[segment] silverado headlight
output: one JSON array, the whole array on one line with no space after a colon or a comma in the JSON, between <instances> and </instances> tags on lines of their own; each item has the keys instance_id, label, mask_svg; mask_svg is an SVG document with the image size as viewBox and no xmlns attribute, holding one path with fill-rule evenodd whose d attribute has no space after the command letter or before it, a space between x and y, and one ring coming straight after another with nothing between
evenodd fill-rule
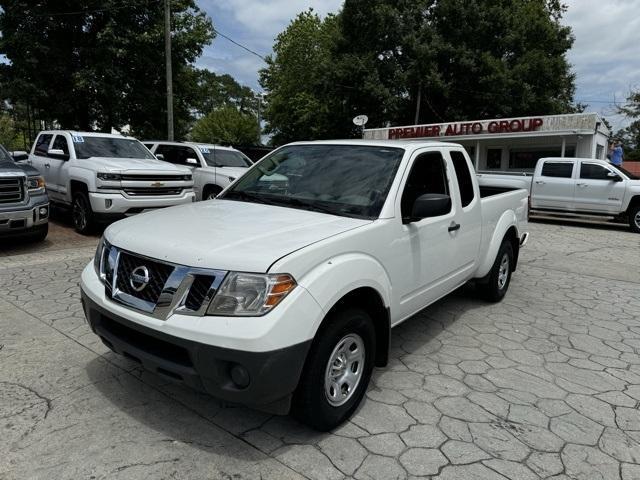
<instances>
[{"instance_id":1,"label":"silverado headlight","mask_svg":"<svg viewBox=\"0 0 640 480\"><path fill-rule=\"evenodd\" d=\"M292 276L285 274L261 274L230 272L225 279L207 309L207 315L232 316L260 316L266 314L278 305L295 287L296 283Z\"/></svg>"},{"instance_id":2,"label":"silverado headlight","mask_svg":"<svg viewBox=\"0 0 640 480\"><path fill-rule=\"evenodd\" d=\"M32 176L27 178L27 184L29 192L32 193L44 192L45 186L45 179L41 176Z\"/></svg>"},{"instance_id":3,"label":"silverado headlight","mask_svg":"<svg viewBox=\"0 0 640 480\"><path fill-rule=\"evenodd\" d=\"M104 181L120 181L121 179L121 174L120 174L100 172L98 173L97 174L97 178Z\"/></svg>"}]
</instances>

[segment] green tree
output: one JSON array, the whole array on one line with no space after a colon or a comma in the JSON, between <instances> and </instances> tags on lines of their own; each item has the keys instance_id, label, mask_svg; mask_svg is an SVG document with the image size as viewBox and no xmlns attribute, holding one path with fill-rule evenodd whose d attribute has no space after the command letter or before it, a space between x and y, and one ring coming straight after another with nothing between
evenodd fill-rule
<instances>
[{"instance_id":1,"label":"green tree","mask_svg":"<svg viewBox=\"0 0 640 480\"><path fill-rule=\"evenodd\" d=\"M314 139L327 138L338 134L346 129L343 103L336 97L334 80L332 76L335 43L340 36L337 17L330 15L323 20L311 10L298 15L283 32L278 35L275 42L273 55L267 57L267 67L260 72L260 83L267 92L264 117L267 122L266 132L272 134L272 143L279 144L298 139Z\"/></svg>"},{"instance_id":2,"label":"green tree","mask_svg":"<svg viewBox=\"0 0 640 480\"><path fill-rule=\"evenodd\" d=\"M276 39L274 53L261 73L261 81L268 94L269 104L265 116L276 143L298 139L357 135L350 118L358 114L369 115L369 127L418 122L423 123L467 119L562 113L581 110L585 106L573 104L575 77L565 56L573 42L570 28L559 23L566 8L557 0L419 0L411 2L392 0L346 0L343 9L337 16L321 19L310 11L299 15Z\"/></svg>"},{"instance_id":3,"label":"green tree","mask_svg":"<svg viewBox=\"0 0 640 480\"><path fill-rule=\"evenodd\" d=\"M234 107L230 106L225 106L207 114L207 115L196 121L190 134L191 140L204 143L218 143L228 145L256 145L259 140L259 129L255 115L243 113Z\"/></svg>"},{"instance_id":4,"label":"green tree","mask_svg":"<svg viewBox=\"0 0 640 480\"><path fill-rule=\"evenodd\" d=\"M632 91L627 98L627 101L625 105L618 107L618 112L633 120L631 124L627 127L619 130L613 137L621 141L625 154L625 160L633 160L640 161L640 90L638 91Z\"/></svg>"},{"instance_id":5,"label":"green tree","mask_svg":"<svg viewBox=\"0 0 640 480\"><path fill-rule=\"evenodd\" d=\"M2 145L8 150L23 149L23 144L22 139L19 131L18 131L14 122L8 113L0 113L0 145Z\"/></svg>"},{"instance_id":6,"label":"green tree","mask_svg":"<svg viewBox=\"0 0 640 480\"><path fill-rule=\"evenodd\" d=\"M195 99L194 108L200 115L205 115L210 112L225 106L231 106L236 108L241 112L257 115L258 107L258 99L256 93L249 87L239 84L233 77L228 74L224 74L220 75L207 70L196 70L197 84L197 94Z\"/></svg>"},{"instance_id":7,"label":"green tree","mask_svg":"<svg viewBox=\"0 0 640 480\"><path fill-rule=\"evenodd\" d=\"M10 63L3 74L12 103L25 102L45 114L43 120L67 128L108 130L128 125L137 134L147 137L164 137L166 130L166 113L164 59L163 2L156 0L106 0L98 3L81 0L0 0L0 53L6 55ZM211 21L198 8L194 0L172 0L172 56L174 76L176 132L178 136L188 131L196 78L192 64L214 36Z\"/></svg>"}]
</instances>

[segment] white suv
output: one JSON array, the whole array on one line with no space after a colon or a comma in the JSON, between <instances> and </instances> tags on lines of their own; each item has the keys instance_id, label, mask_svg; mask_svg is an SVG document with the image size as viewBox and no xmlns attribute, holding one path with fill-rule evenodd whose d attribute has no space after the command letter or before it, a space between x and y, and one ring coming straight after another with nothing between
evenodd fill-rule
<instances>
[{"instance_id":1,"label":"white suv","mask_svg":"<svg viewBox=\"0 0 640 480\"><path fill-rule=\"evenodd\" d=\"M28 162L45 177L50 202L71 207L74 225L77 231L84 234L91 232L96 223L120 218L148 210L195 202L192 173L189 169L159 161L135 138L118 135L57 130L41 132L36 139L30 153Z\"/></svg>"},{"instance_id":2,"label":"white suv","mask_svg":"<svg viewBox=\"0 0 640 480\"><path fill-rule=\"evenodd\" d=\"M189 142L144 141L144 144L155 154L157 158L173 164L182 165L192 168L194 177L194 188L198 200L206 200L215 198L221 191L246 172L252 164L251 160L241 152L233 148L210 144L200 144Z\"/></svg>"}]
</instances>

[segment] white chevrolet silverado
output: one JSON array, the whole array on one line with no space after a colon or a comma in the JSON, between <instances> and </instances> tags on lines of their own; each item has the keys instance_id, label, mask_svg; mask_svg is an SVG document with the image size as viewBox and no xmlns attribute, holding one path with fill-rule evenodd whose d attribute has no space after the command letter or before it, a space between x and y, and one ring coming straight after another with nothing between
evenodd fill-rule
<instances>
[{"instance_id":1,"label":"white chevrolet silverado","mask_svg":"<svg viewBox=\"0 0 640 480\"><path fill-rule=\"evenodd\" d=\"M287 144L262 159L212 202L203 202L125 219L108 227L94 257L81 276L83 310L92 329L108 347L163 376L207 392L220 399L282 414L289 412L312 427L325 431L338 425L353 413L365 393L373 367L386 365L392 328L472 279L486 299L498 302L506 293L522 245L527 241L527 190L478 186L469 158L460 145L435 142L327 141Z\"/></svg>"},{"instance_id":2,"label":"white chevrolet silverado","mask_svg":"<svg viewBox=\"0 0 640 480\"><path fill-rule=\"evenodd\" d=\"M538 159L533 175L485 174L478 175L480 185L506 186L524 188L530 191L530 207L534 211L593 216L612 217L626 221L633 232L640 233L640 178L623 168L602 160L589 158L550 157Z\"/></svg>"},{"instance_id":3,"label":"white chevrolet silverado","mask_svg":"<svg viewBox=\"0 0 640 480\"><path fill-rule=\"evenodd\" d=\"M75 228L79 233L90 233L96 223L108 221L154 209L194 202L192 173L188 168L172 165L158 160L135 138L101 133L58 130L41 132L36 139L27 161L44 176L51 203L70 207Z\"/></svg>"}]
</instances>

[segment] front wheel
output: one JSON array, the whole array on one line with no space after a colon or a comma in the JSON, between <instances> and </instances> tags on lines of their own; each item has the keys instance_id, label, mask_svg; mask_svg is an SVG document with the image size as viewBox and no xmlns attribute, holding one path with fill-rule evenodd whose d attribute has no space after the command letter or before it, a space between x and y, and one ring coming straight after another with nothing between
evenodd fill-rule
<instances>
[{"instance_id":1,"label":"front wheel","mask_svg":"<svg viewBox=\"0 0 640 480\"><path fill-rule=\"evenodd\" d=\"M374 365L375 351L375 331L371 317L364 310L349 307L331 314L326 320L326 326L319 331L308 355L300 382L294 396L292 415L300 421L320 431L327 431L336 427L349 418L357 408L366 391Z\"/></svg>"},{"instance_id":2,"label":"front wheel","mask_svg":"<svg viewBox=\"0 0 640 480\"><path fill-rule=\"evenodd\" d=\"M212 200L216 198L219 193L221 193L222 189L218 186L207 186L204 191L203 194L203 200Z\"/></svg>"},{"instance_id":3,"label":"front wheel","mask_svg":"<svg viewBox=\"0 0 640 480\"><path fill-rule=\"evenodd\" d=\"M508 240L504 240L500 247L495 261L489 274L478 283L478 288L482 297L488 301L493 302L499 302L505 295L509 287L514 260L513 248L511 244Z\"/></svg>"},{"instance_id":4,"label":"front wheel","mask_svg":"<svg viewBox=\"0 0 640 480\"><path fill-rule=\"evenodd\" d=\"M75 230L79 233L86 235L91 233L94 227L94 216L87 196L82 192L78 192L73 196L72 211L72 217Z\"/></svg>"},{"instance_id":5,"label":"front wheel","mask_svg":"<svg viewBox=\"0 0 640 480\"><path fill-rule=\"evenodd\" d=\"M640 233L640 204L633 206L629 211L629 222L631 230L636 233Z\"/></svg>"}]
</instances>

